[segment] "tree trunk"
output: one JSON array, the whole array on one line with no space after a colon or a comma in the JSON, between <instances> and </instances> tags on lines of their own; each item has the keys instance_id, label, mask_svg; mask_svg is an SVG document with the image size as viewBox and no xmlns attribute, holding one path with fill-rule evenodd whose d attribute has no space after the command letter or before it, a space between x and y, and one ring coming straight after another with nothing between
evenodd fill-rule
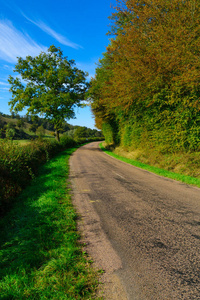
<instances>
[{"instance_id":1,"label":"tree trunk","mask_svg":"<svg viewBox=\"0 0 200 300\"><path fill-rule=\"evenodd\" d=\"M59 130L56 129L55 132L55 137L58 142L60 142Z\"/></svg>"}]
</instances>

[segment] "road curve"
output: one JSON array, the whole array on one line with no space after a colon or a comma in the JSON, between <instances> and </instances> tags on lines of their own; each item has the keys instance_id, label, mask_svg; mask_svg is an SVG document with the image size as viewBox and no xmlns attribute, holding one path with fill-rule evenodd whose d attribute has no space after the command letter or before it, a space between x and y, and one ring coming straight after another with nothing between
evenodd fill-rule
<instances>
[{"instance_id":1,"label":"road curve","mask_svg":"<svg viewBox=\"0 0 200 300\"><path fill-rule=\"evenodd\" d=\"M105 283L102 288L105 292L105 299L157 300L186 299L200 299L200 189L193 187L165 178L156 175L117 160L103 153L98 146L98 141L79 148L70 158L70 175L73 193L73 200L81 217L80 227L83 232L88 251L95 261L97 266L105 271L103 279Z\"/></svg>"}]
</instances>

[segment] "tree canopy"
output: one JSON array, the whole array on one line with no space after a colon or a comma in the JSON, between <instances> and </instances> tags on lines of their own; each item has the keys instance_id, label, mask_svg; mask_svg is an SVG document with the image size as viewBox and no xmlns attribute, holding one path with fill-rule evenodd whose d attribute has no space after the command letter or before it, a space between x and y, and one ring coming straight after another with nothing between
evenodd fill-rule
<instances>
[{"instance_id":1,"label":"tree canopy","mask_svg":"<svg viewBox=\"0 0 200 300\"><path fill-rule=\"evenodd\" d=\"M92 107L96 120L96 125L100 128L113 131L122 144L126 146L143 145L147 143L151 146L163 145L163 149L173 150L182 149L200 149L200 103L199 99L200 93L200 62L199 58L200 50L200 2L193 0L182 1L178 0L118 0L116 10L111 18L114 22L111 29L112 38L96 70L96 76L91 82L91 87L89 91L90 96L93 100Z\"/></svg>"},{"instance_id":2,"label":"tree canopy","mask_svg":"<svg viewBox=\"0 0 200 300\"><path fill-rule=\"evenodd\" d=\"M63 56L61 49L51 45L46 53L42 52L36 57L27 56L26 59L18 58L18 62L15 67L14 72L20 73L20 77L15 77L9 76L8 81L11 85L12 98L9 103L11 106L11 111L19 112L27 108L27 114L36 115L40 115L51 122L54 126L57 138L59 141L59 132L62 127L63 121L75 117L74 109L75 105L80 106L88 87L86 80L87 74L75 67L75 60L69 60Z\"/></svg>"}]
</instances>

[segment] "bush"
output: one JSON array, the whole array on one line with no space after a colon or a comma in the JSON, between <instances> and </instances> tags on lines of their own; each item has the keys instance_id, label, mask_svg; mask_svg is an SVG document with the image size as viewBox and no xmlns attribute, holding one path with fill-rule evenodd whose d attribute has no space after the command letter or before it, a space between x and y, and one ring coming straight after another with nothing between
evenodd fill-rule
<instances>
[{"instance_id":1,"label":"bush","mask_svg":"<svg viewBox=\"0 0 200 300\"><path fill-rule=\"evenodd\" d=\"M15 198L28 183L37 175L39 166L47 161L60 152L68 148L71 148L87 142L100 140L97 138L80 139L76 141L71 138L67 136L62 136L60 142L58 142L55 140L45 140L40 138L31 142L31 143L26 146L22 147L8 140L0 140L0 214L4 213L12 204Z\"/></svg>"},{"instance_id":2,"label":"bush","mask_svg":"<svg viewBox=\"0 0 200 300\"><path fill-rule=\"evenodd\" d=\"M22 147L15 144L10 141L1 140L0 143L0 213L1 213L8 209L11 204L16 196L30 181L37 174L39 166L47 161L52 157L61 151L67 148L74 146L76 143L72 139L68 138L63 138L59 144L56 140L51 141L39 139L35 141L32 141L29 145Z\"/></svg>"},{"instance_id":3,"label":"bush","mask_svg":"<svg viewBox=\"0 0 200 300\"><path fill-rule=\"evenodd\" d=\"M16 133L14 128L7 128L6 131L6 138L10 139L11 140L15 137L15 133Z\"/></svg>"}]
</instances>

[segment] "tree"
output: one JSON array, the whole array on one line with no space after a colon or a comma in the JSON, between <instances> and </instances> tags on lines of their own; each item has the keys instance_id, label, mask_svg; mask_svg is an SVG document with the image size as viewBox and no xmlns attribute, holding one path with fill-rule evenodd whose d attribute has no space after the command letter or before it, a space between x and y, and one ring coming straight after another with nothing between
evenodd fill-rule
<instances>
[{"instance_id":1,"label":"tree","mask_svg":"<svg viewBox=\"0 0 200 300\"><path fill-rule=\"evenodd\" d=\"M34 123L32 124L31 125L29 129L31 132L36 133L36 131L38 127L38 125Z\"/></svg>"},{"instance_id":2,"label":"tree","mask_svg":"<svg viewBox=\"0 0 200 300\"><path fill-rule=\"evenodd\" d=\"M54 126L57 140L59 141L59 132L65 119L74 118L75 115L74 110L75 105L80 106L87 88L86 78L87 74L75 67L75 63L74 60L69 60L63 56L63 52L58 48L53 45L48 49L47 53L43 52L38 56L35 57L27 56L26 59L18 58L18 62L15 67L14 72L18 72L21 76L22 82L19 77L15 78L10 75L8 81L11 85L12 98L8 105L11 105L11 111L17 112L27 108L27 114L34 115L41 115L46 119L50 121ZM25 80L26 84L23 83Z\"/></svg>"},{"instance_id":3,"label":"tree","mask_svg":"<svg viewBox=\"0 0 200 300\"><path fill-rule=\"evenodd\" d=\"M15 129L16 128L10 128L9 126L6 130L6 138L10 139L11 141L14 137L16 132Z\"/></svg>"},{"instance_id":4,"label":"tree","mask_svg":"<svg viewBox=\"0 0 200 300\"><path fill-rule=\"evenodd\" d=\"M6 129L11 129L9 128L14 129L16 128L16 124L13 122L8 122L6 126Z\"/></svg>"},{"instance_id":5,"label":"tree","mask_svg":"<svg viewBox=\"0 0 200 300\"><path fill-rule=\"evenodd\" d=\"M11 116L14 120L15 117L15 114L12 110L11 115Z\"/></svg>"},{"instance_id":6,"label":"tree","mask_svg":"<svg viewBox=\"0 0 200 300\"><path fill-rule=\"evenodd\" d=\"M116 136L116 140L120 139L121 146L130 147L137 147L145 145L159 147L168 151L177 151L177 149L194 150L199 149L200 145L200 83L200 62L199 58L200 50L200 41L199 37L200 27L200 2L195 0L182 1L178 0L117 0L116 12L112 15L111 19L114 23L111 28L111 34L115 35L111 40L96 70L96 75L91 81L88 94L92 102L92 110L95 115L96 126L103 131L105 137Z\"/></svg>"},{"instance_id":7,"label":"tree","mask_svg":"<svg viewBox=\"0 0 200 300\"><path fill-rule=\"evenodd\" d=\"M37 133L41 139L42 136L43 138L45 134L45 130L43 126L43 125L42 125L38 127L37 129Z\"/></svg>"},{"instance_id":8,"label":"tree","mask_svg":"<svg viewBox=\"0 0 200 300\"><path fill-rule=\"evenodd\" d=\"M25 127L25 123L23 119L19 119L18 118L17 123L18 128L24 128Z\"/></svg>"},{"instance_id":9,"label":"tree","mask_svg":"<svg viewBox=\"0 0 200 300\"><path fill-rule=\"evenodd\" d=\"M87 127L79 127L75 130L74 137L75 139L84 138L88 137L87 136Z\"/></svg>"}]
</instances>

